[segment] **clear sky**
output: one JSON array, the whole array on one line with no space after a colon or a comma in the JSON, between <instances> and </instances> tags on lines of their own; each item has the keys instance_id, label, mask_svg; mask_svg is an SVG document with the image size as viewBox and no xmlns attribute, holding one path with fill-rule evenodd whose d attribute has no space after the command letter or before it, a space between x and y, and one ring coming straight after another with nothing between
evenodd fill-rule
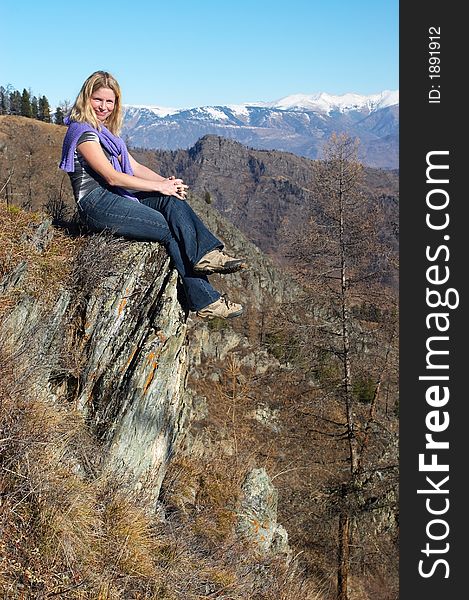
<instances>
[{"instance_id":1,"label":"clear sky","mask_svg":"<svg viewBox=\"0 0 469 600\"><path fill-rule=\"evenodd\" d=\"M24 0L20 2L3 2L0 11L2 46L0 58L0 85L10 84L16 89L31 88L35 95L46 95L53 106L65 99L73 101L87 76L98 69L109 70L120 81L124 103L157 105L176 108L260 101L273 101L292 94L312 94L317 92L369 94L398 89L398 0L178 0L93 0Z\"/></svg>"}]
</instances>

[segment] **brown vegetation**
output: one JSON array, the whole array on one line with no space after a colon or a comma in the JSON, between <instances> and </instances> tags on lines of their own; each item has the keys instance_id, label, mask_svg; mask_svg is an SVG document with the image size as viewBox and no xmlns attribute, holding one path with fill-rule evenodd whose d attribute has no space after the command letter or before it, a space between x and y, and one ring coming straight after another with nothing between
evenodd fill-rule
<instances>
[{"instance_id":1,"label":"brown vegetation","mask_svg":"<svg viewBox=\"0 0 469 600\"><path fill-rule=\"evenodd\" d=\"M24 117L0 116L0 197L8 204L13 204L34 211L43 211L47 205L63 205L62 216L70 216L73 212L73 198L67 174L58 169L61 153L61 148L65 130L64 126L55 125Z\"/></svg>"},{"instance_id":2,"label":"brown vegetation","mask_svg":"<svg viewBox=\"0 0 469 600\"><path fill-rule=\"evenodd\" d=\"M134 150L135 156L159 172L177 174L189 184L192 192L202 198L208 193L212 204L266 253L274 257L283 264L289 247L281 237L282 225L289 231L296 231L308 216L308 207L314 208L316 184L315 161L289 153L248 148L234 141L213 136L206 136L188 150L150 152ZM365 167L362 185L368 197L396 197L398 189L398 172Z\"/></svg>"},{"instance_id":3,"label":"brown vegetation","mask_svg":"<svg viewBox=\"0 0 469 600\"><path fill-rule=\"evenodd\" d=\"M319 599L314 586L295 572L294 563L289 566L283 560L258 556L255 550L240 543L233 531L242 465L236 460L182 456L175 460L165 482L160 513L157 518L150 516L122 491L117 482L99 478L100 448L89 434L81 416L68 406L58 405L34 389L34 378L41 366L33 363L35 358L24 348L13 355L2 354L0 368L0 490L2 501L0 512L0 593L8 599L60 597L64 598L113 600L122 599L195 600L203 597L216 598L270 600Z\"/></svg>"},{"instance_id":4,"label":"brown vegetation","mask_svg":"<svg viewBox=\"0 0 469 600\"><path fill-rule=\"evenodd\" d=\"M70 272L72 259L80 244L80 238L72 238L59 231L49 240L47 236L47 218L44 213L34 212L26 212L15 205L9 205L0 201L0 317L4 317L4 311L13 305L26 290L36 297L41 297L45 303L54 299L58 289L64 282ZM2 279L14 276L21 278L22 285L7 293L2 288Z\"/></svg>"},{"instance_id":5,"label":"brown vegetation","mask_svg":"<svg viewBox=\"0 0 469 600\"><path fill-rule=\"evenodd\" d=\"M231 364L213 358L197 368L198 377L191 379L191 386L199 396L207 400L206 416L192 425L191 433L194 439L190 448L191 455L201 448L205 457L224 457L227 472L232 473L232 463L239 465L245 470L254 466L266 468L279 492L279 521L288 531L290 544L303 576L316 585L325 599L336 598L337 558L337 532L341 489L349 471L344 436L344 410L333 392L332 378L336 368L332 357L318 354L311 344L310 335L303 328L306 323L307 313L299 319L298 327L291 323L290 314L273 313L265 323L266 345L282 361L282 366L263 372L248 366L252 348L236 348L233 353L239 362L234 376ZM349 595L351 599L395 600L397 592L396 497L396 468L391 465L391 469L383 469L384 478L363 492L359 521L354 519L351 534L353 548L349 579ZM395 439L396 417L394 404L385 397L395 398L388 382L383 385L377 408L382 427L389 430L389 439ZM360 409L365 413L372 407L364 389ZM377 441L385 439L378 430L378 440L374 437L370 459L378 452ZM301 315L301 305L295 310Z\"/></svg>"}]
</instances>

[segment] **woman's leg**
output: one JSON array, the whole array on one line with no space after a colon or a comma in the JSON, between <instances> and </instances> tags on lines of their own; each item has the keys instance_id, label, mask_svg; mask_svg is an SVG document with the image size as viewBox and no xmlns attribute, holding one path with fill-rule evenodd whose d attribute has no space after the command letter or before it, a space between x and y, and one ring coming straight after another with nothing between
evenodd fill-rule
<instances>
[{"instance_id":1,"label":"woman's leg","mask_svg":"<svg viewBox=\"0 0 469 600\"><path fill-rule=\"evenodd\" d=\"M214 249L222 249L224 245L220 240L213 235L187 202L172 196L166 196L155 193L156 194L141 194L140 199L141 203L159 212L163 215L180 247L181 253L191 267L197 263L201 258Z\"/></svg>"},{"instance_id":2,"label":"woman's leg","mask_svg":"<svg viewBox=\"0 0 469 600\"><path fill-rule=\"evenodd\" d=\"M164 244L181 277L188 300L190 310L197 311L220 299L220 294L210 284L206 276L194 274L189 259L181 253L180 246L162 212L154 209L142 203L125 198L101 188L97 188L87 195L78 204L80 216L89 227L95 231L109 230L116 234L130 239L146 241L156 241ZM196 246L189 241L190 235L185 233L184 238L190 246L193 253ZM173 222L177 220L175 211L170 211ZM180 232L185 228L174 226ZM202 241L199 246L203 248Z\"/></svg>"}]
</instances>

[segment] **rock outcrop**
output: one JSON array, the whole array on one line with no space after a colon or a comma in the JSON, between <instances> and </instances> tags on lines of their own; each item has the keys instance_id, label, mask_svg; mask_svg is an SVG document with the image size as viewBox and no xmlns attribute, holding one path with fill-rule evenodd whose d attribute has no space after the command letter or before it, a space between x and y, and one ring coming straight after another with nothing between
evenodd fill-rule
<instances>
[{"instance_id":1,"label":"rock outcrop","mask_svg":"<svg viewBox=\"0 0 469 600\"><path fill-rule=\"evenodd\" d=\"M80 410L103 448L104 463L100 465L104 473L111 474L126 485L130 492L140 493L150 505L156 500L168 463L176 448L187 414L184 390L186 371L186 315L178 299L177 273L170 267L166 251L157 243L129 242L101 235L86 238L67 285L62 286L51 307L45 307L41 299L22 291L20 299L1 324L1 334L12 350L42 365L34 382L35 393L43 394L51 402L68 402ZM28 267L22 263L13 276L8 276L0 283L3 293L20 288ZM40 241L32 240L37 251L43 241L46 245L51 233L50 223L37 229Z\"/></svg>"},{"instance_id":2,"label":"rock outcrop","mask_svg":"<svg viewBox=\"0 0 469 600\"><path fill-rule=\"evenodd\" d=\"M251 470L246 476L242 486L243 496L238 517L237 529L238 533L250 539L264 553L290 555L291 551L288 544L288 535L284 527L277 523L277 515L278 493L271 480L264 468L257 468Z\"/></svg>"}]
</instances>

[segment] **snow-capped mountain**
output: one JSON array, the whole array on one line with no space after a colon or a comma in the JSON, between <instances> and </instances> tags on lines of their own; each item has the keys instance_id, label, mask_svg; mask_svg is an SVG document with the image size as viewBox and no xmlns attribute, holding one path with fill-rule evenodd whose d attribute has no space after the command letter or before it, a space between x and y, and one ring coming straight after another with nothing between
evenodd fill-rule
<instances>
[{"instance_id":1,"label":"snow-capped mountain","mask_svg":"<svg viewBox=\"0 0 469 600\"><path fill-rule=\"evenodd\" d=\"M361 140L361 158L368 165L387 168L398 168L398 159L399 91L386 91L368 96L350 93L338 96L325 93L291 95L273 102L258 102L178 109L158 106L126 105L124 109L124 119L123 134L131 145L144 148L172 150L191 147L207 133L237 140L241 143L258 149L281 150L312 158L320 156L322 144L334 132L339 133L343 131Z\"/></svg>"},{"instance_id":2,"label":"snow-capped mountain","mask_svg":"<svg viewBox=\"0 0 469 600\"><path fill-rule=\"evenodd\" d=\"M288 96L265 106L287 110L308 110L314 112L322 112L329 115L333 111L345 112L355 110L361 110L365 109L372 111L399 104L399 92L386 90L378 94L370 95L361 95L352 93L348 93L343 95L331 95L323 92L311 95L306 95L300 94Z\"/></svg>"}]
</instances>

